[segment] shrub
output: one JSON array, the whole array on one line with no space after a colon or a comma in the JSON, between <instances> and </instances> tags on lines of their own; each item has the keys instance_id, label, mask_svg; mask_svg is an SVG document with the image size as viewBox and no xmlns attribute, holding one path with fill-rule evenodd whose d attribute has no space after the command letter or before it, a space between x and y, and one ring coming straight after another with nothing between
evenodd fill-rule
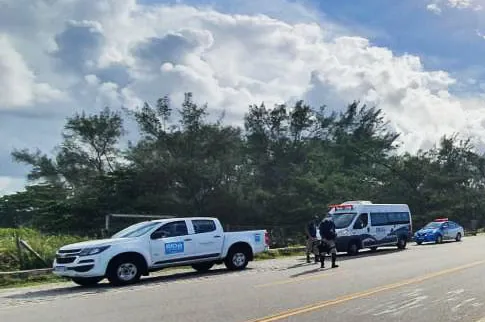
<instances>
[{"instance_id":1,"label":"shrub","mask_svg":"<svg viewBox=\"0 0 485 322\"><path fill-rule=\"evenodd\" d=\"M61 235L45 235L35 230L23 228L21 229L8 229L0 228L0 271L9 271L23 269L45 268L45 264L27 251L22 251L23 267L21 267L21 263L19 259L16 245L15 236L18 235L21 239L25 241L50 265L54 259L57 249L62 246L68 244L86 240L87 238L77 236Z\"/></svg>"}]
</instances>

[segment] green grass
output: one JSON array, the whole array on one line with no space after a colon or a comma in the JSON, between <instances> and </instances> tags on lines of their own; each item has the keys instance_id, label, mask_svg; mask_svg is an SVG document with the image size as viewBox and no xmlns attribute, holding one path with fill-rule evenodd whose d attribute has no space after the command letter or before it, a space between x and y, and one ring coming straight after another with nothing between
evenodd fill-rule
<instances>
[{"instance_id":1,"label":"green grass","mask_svg":"<svg viewBox=\"0 0 485 322\"><path fill-rule=\"evenodd\" d=\"M22 251L22 266L18 255L15 238L15 234L28 243L44 260L50 266L58 248L64 245L85 240L88 238L64 235L44 235L35 230L22 228L23 229L6 229L0 228L0 271L11 271L42 268L47 266L26 250Z\"/></svg>"}]
</instances>

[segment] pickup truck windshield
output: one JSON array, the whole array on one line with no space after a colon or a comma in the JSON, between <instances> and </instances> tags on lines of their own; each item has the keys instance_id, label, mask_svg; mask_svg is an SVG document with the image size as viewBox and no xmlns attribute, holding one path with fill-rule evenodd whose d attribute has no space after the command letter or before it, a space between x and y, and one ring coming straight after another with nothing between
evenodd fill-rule
<instances>
[{"instance_id":1,"label":"pickup truck windshield","mask_svg":"<svg viewBox=\"0 0 485 322\"><path fill-rule=\"evenodd\" d=\"M356 213L333 213L332 215L335 226L336 229L340 229L347 228L351 223L356 215Z\"/></svg>"},{"instance_id":2,"label":"pickup truck windshield","mask_svg":"<svg viewBox=\"0 0 485 322\"><path fill-rule=\"evenodd\" d=\"M112 236L112 238L122 238L139 237L145 234L146 233L155 226L161 224L158 222L142 222L144 223L139 223L128 227L124 229Z\"/></svg>"}]
</instances>

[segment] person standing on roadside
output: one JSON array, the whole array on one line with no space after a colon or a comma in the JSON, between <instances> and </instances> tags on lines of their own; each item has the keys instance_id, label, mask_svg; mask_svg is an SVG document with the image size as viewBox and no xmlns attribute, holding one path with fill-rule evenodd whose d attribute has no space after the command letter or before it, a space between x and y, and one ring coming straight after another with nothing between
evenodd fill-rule
<instances>
[{"instance_id":1,"label":"person standing on roadside","mask_svg":"<svg viewBox=\"0 0 485 322\"><path fill-rule=\"evenodd\" d=\"M331 254L332 268L340 267L336 263L337 254L336 243L336 239L337 237L335 225L332 218L331 214L327 214L324 220L320 223L319 228L320 235L322 239L321 242L319 252L320 252L319 256L321 265L321 268L324 268L325 253Z\"/></svg>"},{"instance_id":2,"label":"person standing on roadside","mask_svg":"<svg viewBox=\"0 0 485 322\"><path fill-rule=\"evenodd\" d=\"M310 253L313 253L315 256L315 263L319 262L318 261L318 257L317 253L319 252L314 251L315 242L317 241L317 235L318 223L319 219L317 215L315 215L311 221L306 225L306 233L307 237L306 248L306 253L307 263L310 263Z\"/></svg>"}]
</instances>

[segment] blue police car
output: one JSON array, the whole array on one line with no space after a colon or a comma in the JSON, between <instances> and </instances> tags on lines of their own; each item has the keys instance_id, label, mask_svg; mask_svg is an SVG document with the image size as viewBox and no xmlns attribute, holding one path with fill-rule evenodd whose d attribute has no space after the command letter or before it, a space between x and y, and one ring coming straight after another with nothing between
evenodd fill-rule
<instances>
[{"instance_id":1,"label":"blue police car","mask_svg":"<svg viewBox=\"0 0 485 322\"><path fill-rule=\"evenodd\" d=\"M448 220L448 218L440 218L429 223L414 234L414 240L419 246L424 242L434 242L438 244L448 240L453 240L460 241L464 235L464 228L455 222Z\"/></svg>"}]
</instances>

